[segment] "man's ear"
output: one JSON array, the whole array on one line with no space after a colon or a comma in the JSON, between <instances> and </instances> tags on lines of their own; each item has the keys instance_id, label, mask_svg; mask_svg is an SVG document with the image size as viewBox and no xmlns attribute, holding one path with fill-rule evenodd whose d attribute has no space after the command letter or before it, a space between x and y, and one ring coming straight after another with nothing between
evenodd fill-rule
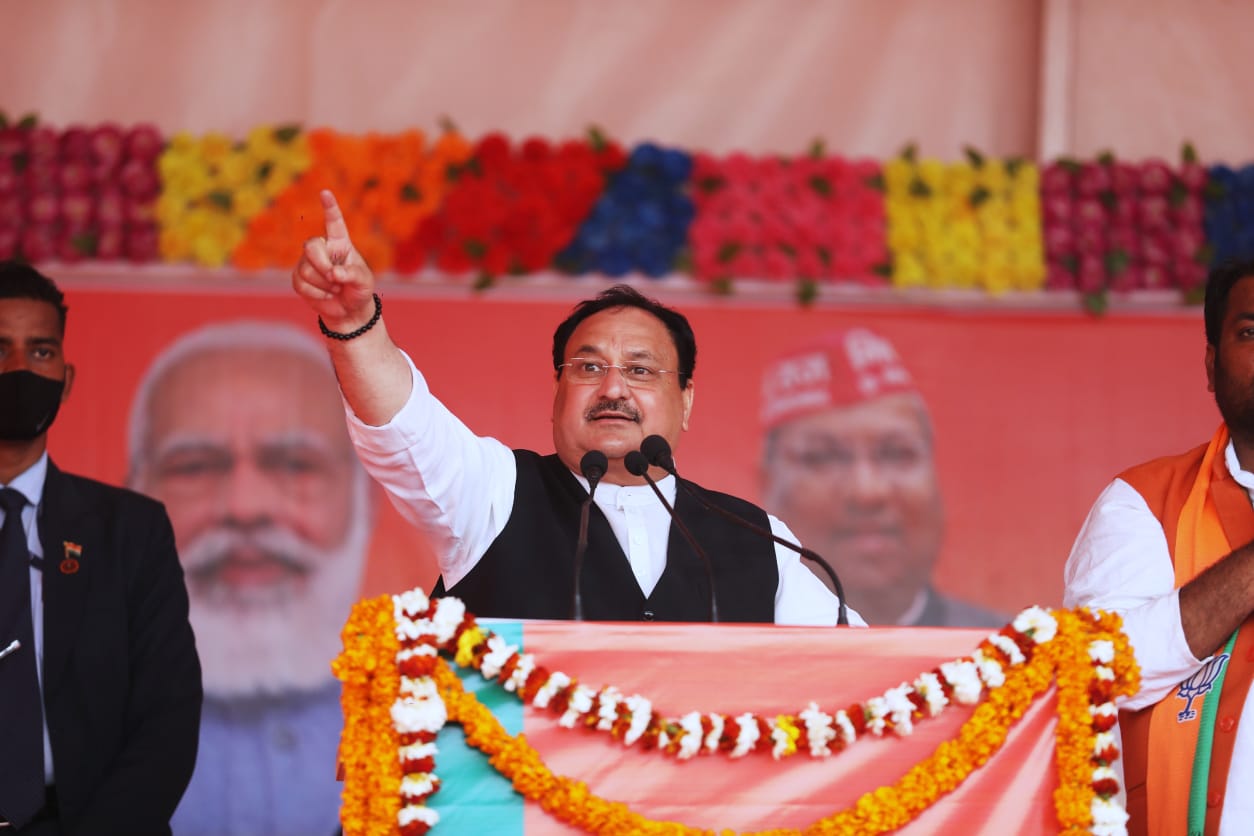
<instances>
[{"instance_id":1,"label":"man's ear","mask_svg":"<svg viewBox=\"0 0 1254 836\"><path fill-rule=\"evenodd\" d=\"M67 364L65 368L65 375L64 384L61 400L62 404L68 399L75 377L75 366L72 364Z\"/></svg>"},{"instance_id":2,"label":"man's ear","mask_svg":"<svg viewBox=\"0 0 1254 836\"><path fill-rule=\"evenodd\" d=\"M1206 348L1205 359L1205 365L1208 384L1208 391L1213 393L1215 390L1215 367L1216 351L1215 346L1208 343Z\"/></svg>"},{"instance_id":3,"label":"man's ear","mask_svg":"<svg viewBox=\"0 0 1254 836\"><path fill-rule=\"evenodd\" d=\"M681 427L685 431L689 430L689 422L695 393L694 382L690 379L687 386L681 395L684 401Z\"/></svg>"}]
</instances>

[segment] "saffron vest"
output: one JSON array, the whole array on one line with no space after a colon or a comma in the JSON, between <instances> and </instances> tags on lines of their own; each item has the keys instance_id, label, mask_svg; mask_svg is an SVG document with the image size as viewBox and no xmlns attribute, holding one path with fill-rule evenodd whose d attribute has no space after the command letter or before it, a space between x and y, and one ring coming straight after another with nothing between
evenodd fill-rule
<instances>
[{"instance_id":1,"label":"saffron vest","mask_svg":"<svg viewBox=\"0 0 1254 836\"><path fill-rule=\"evenodd\" d=\"M1254 512L1247 491L1235 482L1225 464L1226 431L1222 428L1213 440L1182 455L1162 458L1132 468L1119 476L1139 493L1162 526L1176 573L1177 589L1227 553L1192 555L1192 570L1183 569L1183 550L1192 547L1187 537L1179 543L1182 513L1200 477L1210 480L1206 500L1217 515L1224 537L1233 549L1254 541ZM1130 834L1184 834L1187 828L1183 816L1176 820L1182 793L1186 808L1193 751L1154 748L1151 759L1151 723L1156 715L1166 711L1170 724L1188 707L1201 714L1201 699L1187 701L1176 689L1157 704L1136 712L1122 712L1120 718ZM1239 721L1254 670L1254 619L1247 619L1234 646L1219 702L1208 781L1205 835L1217 834ZM1214 446L1208 474L1200 473L1208 449Z\"/></svg>"},{"instance_id":2,"label":"saffron vest","mask_svg":"<svg viewBox=\"0 0 1254 836\"><path fill-rule=\"evenodd\" d=\"M588 492L556 455L542 456L530 451L515 450L517 478L512 512L506 526L473 569L447 592L460 598L474 615L490 617L542 619L571 618L574 563L581 508ZM645 597L605 516L594 503L590 509L587 547L581 570L581 597L584 616L587 620L700 622L709 620L709 581L704 564L673 523L670 528L665 569L651 594ZM773 543L712 513L681 489L676 493L675 510L711 562L720 622L774 622L774 599L779 580ZM762 509L734 497L688 484L710 502L768 531L769 518ZM445 594L442 577L432 594Z\"/></svg>"}]
</instances>

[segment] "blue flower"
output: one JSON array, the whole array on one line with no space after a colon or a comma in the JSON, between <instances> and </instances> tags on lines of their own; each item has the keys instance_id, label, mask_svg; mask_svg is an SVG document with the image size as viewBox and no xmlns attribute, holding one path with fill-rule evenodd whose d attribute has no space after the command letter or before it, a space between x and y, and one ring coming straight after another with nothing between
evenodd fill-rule
<instances>
[{"instance_id":1,"label":"blue flower","mask_svg":"<svg viewBox=\"0 0 1254 836\"><path fill-rule=\"evenodd\" d=\"M685 244L696 211L686 193L692 169L692 156L681 150L664 148L652 143L642 143L633 149L624 168L615 175L572 241L557 257L559 267L575 274L595 270L617 278L634 270L655 278L671 272Z\"/></svg>"}]
</instances>

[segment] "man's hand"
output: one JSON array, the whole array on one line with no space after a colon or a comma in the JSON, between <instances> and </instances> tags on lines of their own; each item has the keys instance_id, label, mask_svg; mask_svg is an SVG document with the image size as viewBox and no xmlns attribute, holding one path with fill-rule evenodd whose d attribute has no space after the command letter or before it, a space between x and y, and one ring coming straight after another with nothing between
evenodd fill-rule
<instances>
[{"instance_id":1,"label":"man's hand","mask_svg":"<svg viewBox=\"0 0 1254 836\"><path fill-rule=\"evenodd\" d=\"M302 255L292 274L292 286L297 295L304 299L330 330L341 332L351 332L370 320L374 312L373 295L376 282L371 270L352 244L343 214L333 194L327 189L320 194L325 220L325 237L311 238L305 242Z\"/></svg>"}]
</instances>

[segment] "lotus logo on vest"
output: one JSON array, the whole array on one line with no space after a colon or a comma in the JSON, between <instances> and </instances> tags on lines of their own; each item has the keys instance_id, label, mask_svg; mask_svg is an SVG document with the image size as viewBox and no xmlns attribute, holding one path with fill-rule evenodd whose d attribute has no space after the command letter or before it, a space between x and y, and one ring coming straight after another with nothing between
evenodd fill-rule
<instances>
[{"instance_id":1,"label":"lotus logo on vest","mask_svg":"<svg viewBox=\"0 0 1254 836\"><path fill-rule=\"evenodd\" d=\"M1181 723L1197 719L1198 713L1192 706L1195 699L1203 696L1211 691L1214 683L1222 671L1229 658L1229 654L1223 653L1210 659L1196 672L1181 683L1177 692L1178 698L1186 700L1186 707L1177 714L1177 721Z\"/></svg>"}]
</instances>

